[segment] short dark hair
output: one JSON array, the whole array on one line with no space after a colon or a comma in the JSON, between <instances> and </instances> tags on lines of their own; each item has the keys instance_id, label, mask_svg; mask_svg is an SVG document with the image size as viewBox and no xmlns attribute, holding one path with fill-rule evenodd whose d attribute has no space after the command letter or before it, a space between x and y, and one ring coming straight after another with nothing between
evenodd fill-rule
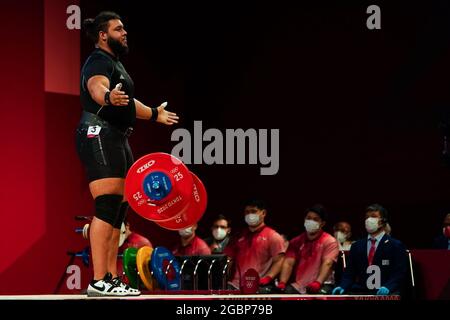
<instances>
[{"instance_id":1,"label":"short dark hair","mask_svg":"<svg viewBox=\"0 0 450 320\"><path fill-rule=\"evenodd\" d=\"M214 219L212 223L214 224L216 222L220 220L224 220L227 221L227 225L229 228L231 224L231 220L228 219L228 218L221 214L217 215Z\"/></svg>"},{"instance_id":2,"label":"short dark hair","mask_svg":"<svg viewBox=\"0 0 450 320\"><path fill-rule=\"evenodd\" d=\"M365 213L366 214L369 212L373 212L377 211L380 212L381 217L384 224L388 223L390 219L389 220L389 216L388 211L381 205L376 203L370 205L366 208Z\"/></svg>"},{"instance_id":3,"label":"short dark hair","mask_svg":"<svg viewBox=\"0 0 450 320\"><path fill-rule=\"evenodd\" d=\"M245 202L245 206L252 206L256 207L261 210L267 210L267 205L263 200L259 199L250 199Z\"/></svg>"},{"instance_id":4,"label":"short dark hair","mask_svg":"<svg viewBox=\"0 0 450 320\"><path fill-rule=\"evenodd\" d=\"M305 216L309 213L307 212L313 212L319 215L319 216L323 221L327 221L328 217L327 213L323 205L319 204L317 204L305 210L304 214Z\"/></svg>"},{"instance_id":5,"label":"short dark hair","mask_svg":"<svg viewBox=\"0 0 450 320\"><path fill-rule=\"evenodd\" d=\"M450 217L450 213L446 213L448 214L445 214L443 221L444 225L445 224L445 220L446 220L449 215Z\"/></svg>"},{"instance_id":6,"label":"short dark hair","mask_svg":"<svg viewBox=\"0 0 450 320\"><path fill-rule=\"evenodd\" d=\"M94 19L90 18L83 20L83 29L85 30L87 37L97 44L99 37L99 31L107 32L108 28L108 24L110 20L121 19L121 18L117 13L110 11L101 11Z\"/></svg>"}]
</instances>

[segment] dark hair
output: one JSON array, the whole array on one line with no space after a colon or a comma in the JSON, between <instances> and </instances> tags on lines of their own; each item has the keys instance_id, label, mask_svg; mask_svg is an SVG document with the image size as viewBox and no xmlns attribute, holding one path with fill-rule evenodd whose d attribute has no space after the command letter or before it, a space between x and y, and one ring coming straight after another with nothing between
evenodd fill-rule
<instances>
[{"instance_id":1,"label":"dark hair","mask_svg":"<svg viewBox=\"0 0 450 320\"><path fill-rule=\"evenodd\" d=\"M450 212L445 214L443 219L443 223L445 223L445 220L448 218L446 217L450 215Z\"/></svg>"},{"instance_id":2,"label":"dark hair","mask_svg":"<svg viewBox=\"0 0 450 320\"><path fill-rule=\"evenodd\" d=\"M374 204L370 205L366 208L365 213L377 211L380 212L381 217L384 224L388 223L389 221L389 216L388 212L384 207L379 204Z\"/></svg>"},{"instance_id":3,"label":"dark hair","mask_svg":"<svg viewBox=\"0 0 450 320\"><path fill-rule=\"evenodd\" d=\"M120 19L122 18L119 15L113 12L109 11L102 11L94 19L90 18L83 20L83 28L85 32L89 39L96 43L98 42L99 34L100 31L107 32L109 20Z\"/></svg>"},{"instance_id":4,"label":"dark hair","mask_svg":"<svg viewBox=\"0 0 450 320\"><path fill-rule=\"evenodd\" d=\"M313 212L319 215L320 217L323 221L327 221L328 218L327 213L323 205L317 204L305 210L304 215L307 215L309 211L310 212Z\"/></svg>"},{"instance_id":5,"label":"dark hair","mask_svg":"<svg viewBox=\"0 0 450 320\"><path fill-rule=\"evenodd\" d=\"M256 207L261 210L265 210L267 209L267 205L263 200L257 199L250 199L245 202L245 206L252 206Z\"/></svg>"},{"instance_id":6,"label":"dark hair","mask_svg":"<svg viewBox=\"0 0 450 320\"><path fill-rule=\"evenodd\" d=\"M337 231L338 226L342 224L347 224L350 228L350 233L351 231L351 226L349 222L345 221L339 221L333 225L333 230L336 231Z\"/></svg>"},{"instance_id":7,"label":"dark hair","mask_svg":"<svg viewBox=\"0 0 450 320\"><path fill-rule=\"evenodd\" d=\"M221 214L217 215L214 219L212 223L214 224L216 222L220 220L224 220L227 221L227 225L229 228L231 224L231 220L228 219L228 218Z\"/></svg>"}]
</instances>

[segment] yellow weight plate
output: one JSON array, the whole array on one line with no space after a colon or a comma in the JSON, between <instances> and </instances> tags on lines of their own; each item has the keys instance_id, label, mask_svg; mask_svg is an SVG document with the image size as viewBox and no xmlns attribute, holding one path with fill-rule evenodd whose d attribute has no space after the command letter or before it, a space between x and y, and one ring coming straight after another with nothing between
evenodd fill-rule
<instances>
[{"instance_id":1,"label":"yellow weight plate","mask_svg":"<svg viewBox=\"0 0 450 320\"><path fill-rule=\"evenodd\" d=\"M143 283L148 290L153 290L154 288L154 283L152 275L149 267L153 248L149 246L142 246L138 251L136 257L136 264L139 274L140 277Z\"/></svg>"}]
</instances>

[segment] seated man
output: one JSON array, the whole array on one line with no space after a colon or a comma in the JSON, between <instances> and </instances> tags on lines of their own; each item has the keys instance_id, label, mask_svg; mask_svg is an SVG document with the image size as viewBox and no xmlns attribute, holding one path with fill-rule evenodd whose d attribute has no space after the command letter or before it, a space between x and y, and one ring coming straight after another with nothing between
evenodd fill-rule
<instances>
[{"instance_id":1,"label":"seated man","mask_svg":"<svg viewBox=\"0 0 450 320\"><path fill-rule=\"evenodd\" d=\"M332 236L322 230L327 220L324 208L320 206L315 206L306 210L304 224L306 231L291 240L283 264L280 277L280 281L276 287L286 293L313 293L321 293L325 294L331 292L332 286L332 269L339 252L337 240ZM286 285L291 276L293 270L296 279L290 284Z\"/></svg>"},{"instance_id":2,"label":"seated man","mask_svg":"<svg viewBox=\"0 0 450 320\"><path fill-rule=\"evenodd\" d=\"M197 223L192 226L178 231L180 237L180 241L172 251L173 254L179 256L189 256L206 255L210 255L211 251L206 243L200 238L196 235Z\"/></svg>"},{"instance_id":3,"label":"seated man","mask_svg":"<svg viewBox=\"0 0 450 320\"><path fill-rule=\"evenodd\" d=\"M224 253L233 259L235 272L230 283L230 289L240 289L240 281L246 271L251 268L258 272L260 279L260 286L268 286L278 274L281 268L284 256L284 241L280 234L273 229L265 225L264 221L267 214L267 209L265 203L260 200L251 200L246 203L244 211L245 221L249 227L239 234L226 248Z\"/></svg>"},{"instance_id":4,"label":"seated man","mask_svg":"<svg viewBox=\"0 0 450 320\"><path fill-rule=\"evenodd\" d=\"M351 226L348 222L342 221L340 221L333 226L334 234L335 238L337 239L339 246L339 250L344 251L349 251L352 244L354 242L350 240L352 235L351 230Z\"/></svg>"},{"instance_id":5,"label":"seated man","mask_svg":"<svg viewBox=\"0 0 450 320\"><path fill-rule=\"evenodd\" d=\"M442 226L442 233L441 233L434 239L433 244L433 248L436 249L446 249L450 250L450 213L448 213L444 218Z\"/></svg>"},{"instance_id":6,"label":"seated man","mask_svg":"<svg viewBox=\"0 0 450 320\"><path fill-rule=\"evenodd\" d=\"M223 253L224 249L228 245L230 237L229 237L231 230L230 224L230 220L226 218L226 217L222 215L218 215L214 220L211 228L212 236L204 240L211 250L212 254L219 254Z\"/></svg>"},{"instance_id":7,"label":"seated man","mask_svg":"<svg viewBox=\"0 0 450 320\"><path fill-rule=\"evenodd\" d=\"M365 226L368 233L367 237L359 240L352 244L347 262L347 266L343 274L342 279L338 287L333 290L333 294L341 294L345 293L354 294L369 294L386 295L392 293L399 293L402 288L403 283L407 270L407 259L406 250L401 242L385 234L384 228L389 219L387 210L378 204L374 204L367 207L365 214Z\"/></svg>"}]
</instances>

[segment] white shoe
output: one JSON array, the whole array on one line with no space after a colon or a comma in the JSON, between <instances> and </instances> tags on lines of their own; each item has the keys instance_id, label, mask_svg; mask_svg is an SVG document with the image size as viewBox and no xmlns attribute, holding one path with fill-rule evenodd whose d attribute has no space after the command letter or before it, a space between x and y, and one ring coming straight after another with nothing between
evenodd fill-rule
<instances>
[{"instance_id":1,"label":"white shoe","mask_svg":"<svg viewBox=\"0 0 450 320\"><path fill-rule=\"evenodd\" d=\"M102 279L103 280L99 280L94 283L90 283L87 289L87 296L90 297L114 296L125 296L129 295L128 291L119 286L117 286L109 281Z\"/></svg>"},{"instance_id":2,"label":"white shoe","mask_svg":"<svg viewBox=\"0 0 450 320\"><path fill-rule=\"evenodd\" d=\"M141 293L141 291L137 289L131 287L122 281L120 277L114 277L110 282L118 287L119 287L127 291L129 296L139 296Z\"/></svg>"}]
</instances>

